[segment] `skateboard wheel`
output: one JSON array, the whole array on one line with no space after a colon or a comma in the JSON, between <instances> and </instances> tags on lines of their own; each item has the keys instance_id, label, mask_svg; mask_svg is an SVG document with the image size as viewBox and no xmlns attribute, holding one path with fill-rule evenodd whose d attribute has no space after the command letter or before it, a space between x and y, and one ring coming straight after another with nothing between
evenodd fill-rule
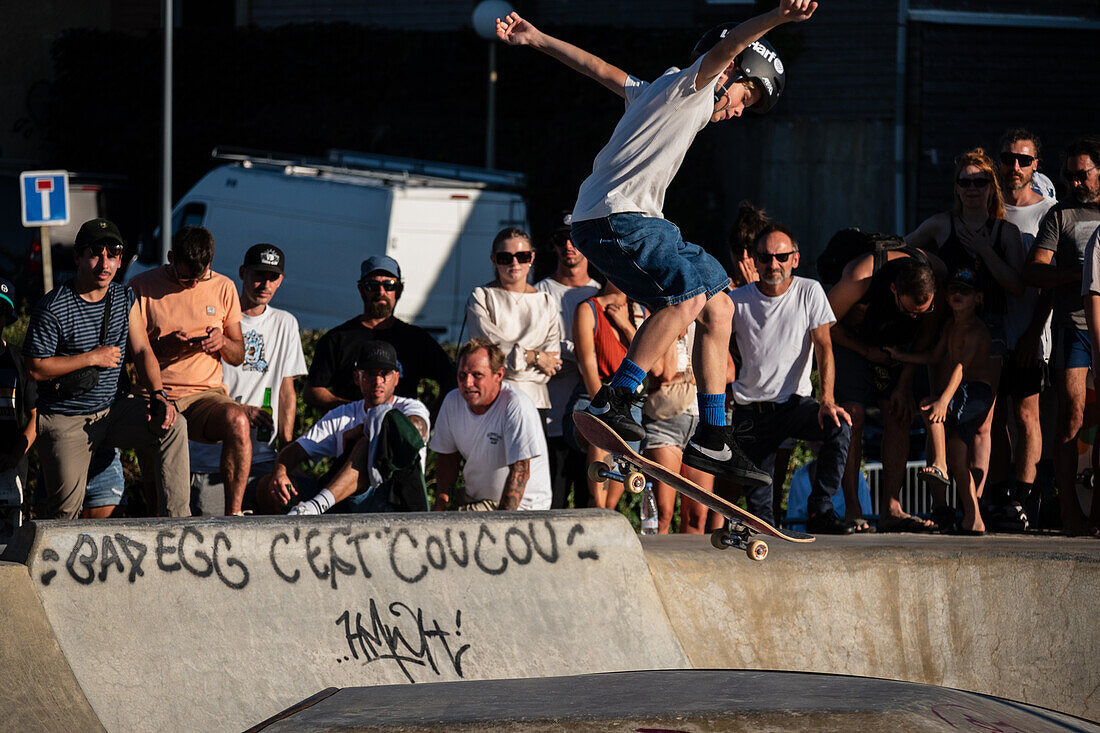
<instances>
[{"instance_id":1,"label":"skateboard wheel","mask_svg":"<svg viewBox=\"0 0 1100 733\"><path fill-rule=\"evenodd\" d=\"M645 476L641 472L630 472L626 477L626 484L629 490L635 494L639 494L644 491L647 481Z\"/></svg>"},{"instance_id":2,"label":"skateboard wheel","mask_svg":"<svg viewBox=\"0 0 1100 733\"><path fill-rule=\"evenodd\" d=\"M762 540L753 540L747 546L746 551L749 558L754 561L762 561L767 557L768 551L768 545Z\"/></svg>"},{"instance_id":3,"label":"skateboard wheel","mask_svg":"<svg viewBox=\"0 0 1100 733\"><path fill-rule=\"evenodd\" d=\"M601 461L595 461L588 466L587 472L589 480L590 480L596 483L603 483L607 479L601 474L604 472L609 472L610 468L607 464Z\"/></svg>"},{"instance_id":4,"label":"skateboard wheel","mask_svg":"<svg viewBox=\"0 0 1100 733\"><path fill-rule=\"evenodd\" d=\"M713 547L719 550L724 550L729 548L729 544L726 538L726 531L723 529L717 529L711 533L710 540Z\"/></svg>"}]
</instances>

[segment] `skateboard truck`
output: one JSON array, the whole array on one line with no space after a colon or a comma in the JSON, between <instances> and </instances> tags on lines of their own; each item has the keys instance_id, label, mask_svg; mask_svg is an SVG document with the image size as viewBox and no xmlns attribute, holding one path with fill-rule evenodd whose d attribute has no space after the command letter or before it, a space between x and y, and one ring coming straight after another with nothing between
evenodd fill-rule
<instances>
[{"instance_id":1,"label":"skateboard truck","mask_svg":"<svg viewBox=\"0 0 1100 733\"><path fill-rule=\"evenodd\" d=\"M740 522L728 521L725 528L715 530L711 535L711 545L717 549L722 550L732 547L745 550L748 557L755 561L763 561L768 555L768 546L765 541L758 539L751 539L751 530Z\"/></svg>"},{"instance_id":2,"label":"skateboard truck","mask_svg":"<svg viewBox=\"0 0 1100 733\"><path fill-rule=\"evenodd\" d=\"M648 487L652 489L652 483L640 472L632 469L632 465L617 455L611 457L617 466L614 470L607 463L600 461L595 461L588 466L588 478L594 482L601 483L607 480L620 481L631 493L640 494Z\"/></svg>"}]
</instances>

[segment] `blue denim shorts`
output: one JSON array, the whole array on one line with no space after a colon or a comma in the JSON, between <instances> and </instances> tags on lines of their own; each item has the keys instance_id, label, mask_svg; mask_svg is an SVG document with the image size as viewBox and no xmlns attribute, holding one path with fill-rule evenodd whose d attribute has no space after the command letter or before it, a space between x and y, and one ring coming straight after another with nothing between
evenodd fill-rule
<instances>
[{"instance_id":1,"label":"blue denim shorts","mask_svg":"<svg viewBox=\"0 0 1100 733\"><path fill-rule=\"evenodd\" d=\"M605 218L575 222L570 229L573 244L588 258L589 262L629 297L644 304L653 311L688 300L702 294L708 298L724 290L730 283L729 277L719 262L701 247L684 241L678 228L669 221L636 213L619 213Z\"/></svg>"},{"instance_id":2,"label":"blue denim shorts","mask_svg":"<svg viewBox=\"0 0 1100 733\"><path fill-rule=\"evenodd\" d=\"M94 508L124 504L124 496L125 480L118 450L101 446L90 462L83 508Z\"/></svg>"},{"instance_id":3,"label":"blue denim shorts","mask_svg":"<svg viewBox=\"0 0 1100 733\"><path fill-rule=\"evenodd\" d=\"M1054 340L1053 367L1057 369L1090 368L1092 359L1091 340L1088 331L1078 329L1071 326L1063 326L1055 329Z\"/></svg>"}]
</instances>

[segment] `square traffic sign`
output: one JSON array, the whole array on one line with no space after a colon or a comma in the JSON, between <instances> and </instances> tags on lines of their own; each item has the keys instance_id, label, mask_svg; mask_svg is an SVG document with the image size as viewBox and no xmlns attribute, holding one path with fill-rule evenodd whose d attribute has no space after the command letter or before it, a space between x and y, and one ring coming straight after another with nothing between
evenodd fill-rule
<instances>
[{"instance_id":1,"label":"square traffic sign","mask_svg":"<svg viewBox=\"0 0 1100 733\"><path fill-rule=\"evenodd\" d=\"M68 171L26 171L20 174L20 190L22 223L26 227L62 225L67 224L70 216L68 177Z\"/></svg>"}]
</instances>

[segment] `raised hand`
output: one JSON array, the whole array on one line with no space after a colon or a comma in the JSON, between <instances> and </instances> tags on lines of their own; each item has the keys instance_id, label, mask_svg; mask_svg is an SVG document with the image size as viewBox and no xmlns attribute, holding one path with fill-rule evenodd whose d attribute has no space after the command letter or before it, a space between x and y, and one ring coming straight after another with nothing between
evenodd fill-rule
<instances>
[{"instance_id":1,"label":"raised hand","mask_svg":"<svg viewBox=\"0 0 1100 733\"><path fill-rule=\"evenodd\" d=\"M782 0L778 9L779 18L784 21L791 22L801 22L810 18L818 6L818 2L811 0Z\"/></svg>"},{"instance_id":2,"label":"raised hand","mask_svg":"<svg viewBox=\"0 0 1100 733\"><path fill-rule=\"evenodd\" d=\"M509 45L529 45L538 34L538 30L531 24L520 17L517 12L512 12L503 19L496 19L496 33L499 39Z\"/></svg>"}]
</instances>

